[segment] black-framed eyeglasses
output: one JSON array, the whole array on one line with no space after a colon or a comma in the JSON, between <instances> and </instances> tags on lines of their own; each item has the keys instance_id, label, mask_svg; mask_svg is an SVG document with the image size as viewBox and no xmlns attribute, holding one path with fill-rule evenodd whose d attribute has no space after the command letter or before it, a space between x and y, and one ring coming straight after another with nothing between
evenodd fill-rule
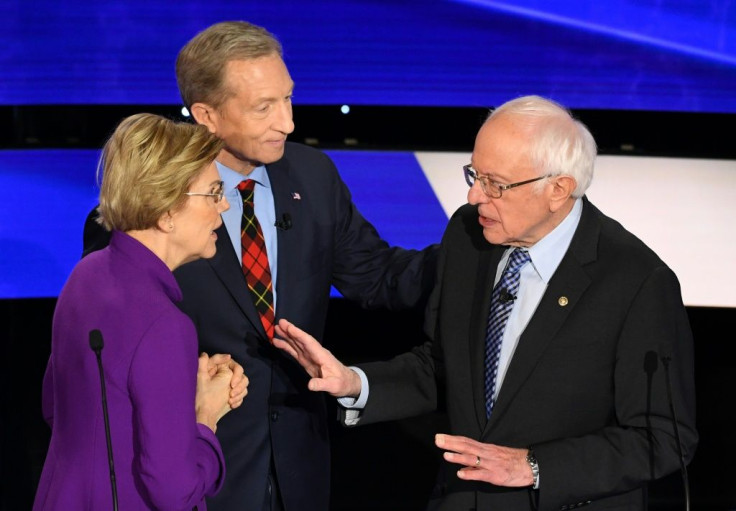
<instances>
[{"instance_id":1,"label":"black-framed eyeglasses","mask_svg":"<svg viewBox=\"0 0 736 511\"><path fill-rule=\"evenodd\" d=\"M493 181L488 177L481 175L469 164L463 166L464 175L467 183L471 188L477 180L479 181L483 192L488 196L492 198L501 198L503 191L544 179L551 176L548 174L512 184L500 184Z\"/></svg>"},{"instance_id":2,"label":"black-framed eyeglasses","mask_svg":"<svg viewBox=\"0 0 736 511\"><path fill-rule=\"evenodd\" d=\"M214 203L217 204L223 199L224 195L224 182L220 180L215 186L214 190L210 193L205 193L185 192L184 194L188 196L200 196L213 197Z\"/></svg>"}]
</instances>

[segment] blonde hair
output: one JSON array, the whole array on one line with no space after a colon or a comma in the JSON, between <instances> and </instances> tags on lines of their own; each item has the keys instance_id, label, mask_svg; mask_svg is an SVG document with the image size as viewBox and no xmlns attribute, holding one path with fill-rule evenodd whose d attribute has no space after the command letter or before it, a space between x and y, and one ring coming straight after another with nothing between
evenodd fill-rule
<instances>
[{"instance_id":1,"label":"blonde hair","mask_svg":"<svg viewBox=\"0 0 736 511\"><path fill-rule=\"evenodd\" d=\"M231 94L224 82L226 66L230 60L247 60L274 55L282 56L282 46L275 36L262 27L242 21L228 21L215 24L200 32L183 47L177 56L176 65L177 82L182 100L187 108L198 102L205 103L218 109Z\"/></svg>"},{"instance_id":2,"label":"blonde hair","mask_svg":"<svg viewBox=\"0 0 736 511\"><path fill-rule=\"evenodd\" d=\"M143 113L124 118L104 145L97 170L98 181L101 181L97 221L107 229L124 231L148 229L155 226L164 213L180 208L186 200L185 193L194 179L214 160L222 147L223 142L208 131L204 126L181 122L176 122L154 114Z\"/></svg>"}]
</instances>

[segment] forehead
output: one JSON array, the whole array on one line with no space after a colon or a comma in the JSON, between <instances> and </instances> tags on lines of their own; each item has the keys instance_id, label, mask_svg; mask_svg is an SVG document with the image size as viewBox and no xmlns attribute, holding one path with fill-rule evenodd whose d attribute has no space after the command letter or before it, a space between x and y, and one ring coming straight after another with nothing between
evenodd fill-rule
<instances>
[{"instance_id":1,"label":"forehead","mask_svg":"<svg viewBox=\"0 0 736 511\"><path fill-rule=\"evenodd\" d=\"M279 55L272 55L250 59L239 59L227 61L225 72L225 85L235 96L240 97L256 98L261 97L267 98L280 97L289 93L294 86L285 64Z\"/></svg>"},{"instance_id":2,"label":"forehead","mask_svg":"<svg viewBox=\"0 0 736 511\"><path fill-rule=\"evenodd\" d=\"M191 185L199 184L206 185L210 185L221 179L218 172L214 161L204 167L200 173L196 175Z\"/></svg>"},{"instance_id":3,"label":"forehead","mask_svg":"<svg viewBox=\"0 0 736 511\"><path fill-rule=\"evenodd\" d=\"M500 115L485 122L479 131L476 138L472 156L472 161L474 168L483 174L491 174L499 176L504 176L517 173L531 168L528 148L530 140L528 131L510 115Z\"/></svg>"}]
</instances>

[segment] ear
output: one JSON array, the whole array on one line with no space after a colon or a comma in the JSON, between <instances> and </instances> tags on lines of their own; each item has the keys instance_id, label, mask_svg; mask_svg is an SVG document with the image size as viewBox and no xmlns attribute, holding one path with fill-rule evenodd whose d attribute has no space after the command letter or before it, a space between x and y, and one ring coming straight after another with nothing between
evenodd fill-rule
<instances>
[{"instance_id":1,"label":"ear","mask_svg":"<svg viewBox=\"0 0 736 511\"><path fill-rule=\"evenodd\" d=\"M559 175L551 178L552 182L552 189L549 196L550 202L550 209L554 212L560 209L571 197L577 185L576 181L572 176L566 175Z\"/></svg>"},{"instance_id":2,"label":"ear","mask_svg":"<svg viewBox=\"0 0 736 511\"><path fill-rule=\"evenodd\" d=\"M204 103L194 103L190 109L191 114L198 124L206 126L211 133L216 134L217 132L217 128L218 114L214 108Z\"/></svg>"},{"instance_id":3,"label":"ear","mask_svg":"<svg viewBox=\"0 0 736 511\"><path fill-rule=\"evenodd\" d=\"M158 221L157 224L158 229L163 232L168 233L172 232L174 229L173 217L170 211L168 211L161 216Z\"/></svg>"}]
</instances>

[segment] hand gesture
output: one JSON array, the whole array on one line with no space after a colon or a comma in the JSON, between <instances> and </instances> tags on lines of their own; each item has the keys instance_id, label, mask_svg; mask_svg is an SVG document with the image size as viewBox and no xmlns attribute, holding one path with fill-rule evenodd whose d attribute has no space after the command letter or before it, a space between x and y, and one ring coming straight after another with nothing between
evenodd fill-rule
<instances>
[{"instance_id":1,"label":"hand gesture","mask_svg":"<svg viewBox=\"0 0 736 511\"><path fill-rule=\"evenodd\" d=\"M468 480L484 481L498 486L515 487L531 486L533 482L533 476L530 465L526 462L527 449L504 447L480 442L466 437L442 434L437 434L435 438L435 444L445 451L442 457L449 462L464 465L457 473L459 479Z\"/></svg>"},{"instance_id":2,"label":"hand gesture","mask_svg":"<svg viewBox=\"0 0 736 511\"><path fill-rule=\"evenodd\" d=\"M276 336L273 340L274 345L290 354L307 372L311 377L308 386L309 390L326 392L336 397L359 397L361 389L361 383L358 375L339 361L313 337L286 320L282 318L275 327Z\"/></svg>"}]
</instances>

